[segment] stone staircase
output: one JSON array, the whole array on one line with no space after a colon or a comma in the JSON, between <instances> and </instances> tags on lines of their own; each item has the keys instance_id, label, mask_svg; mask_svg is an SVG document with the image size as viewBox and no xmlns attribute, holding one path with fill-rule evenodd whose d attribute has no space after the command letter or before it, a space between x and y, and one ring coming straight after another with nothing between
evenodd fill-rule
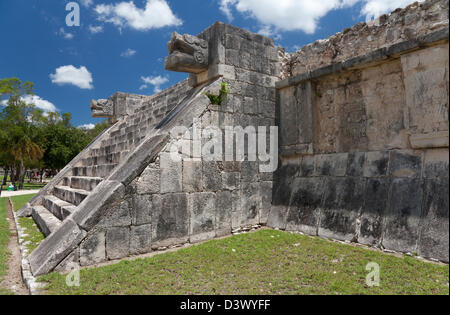
<instances>
[{"instance_id":1,"label":"stone staircase","mask_svg":"<svg viewBox=\"0 0 450 315\"><path fill-rule=\"evenodd\" d=\"M101 182L108 178L113 171L141 142L147 135L163 118L167 116L186 94L177 92L178 98L170 97L169 92L157 94L144 99L141 106L136 109L133 114L119 119L108 133L102 136L98 144L90 147L81 159L76 163L63 176L36 204L31 206L31 215L38 227L46 237L57 230L65 219L75 212L77 208ZM185 81L174 87L180 89L185 89Z\"/></svg>"}]
</instances>

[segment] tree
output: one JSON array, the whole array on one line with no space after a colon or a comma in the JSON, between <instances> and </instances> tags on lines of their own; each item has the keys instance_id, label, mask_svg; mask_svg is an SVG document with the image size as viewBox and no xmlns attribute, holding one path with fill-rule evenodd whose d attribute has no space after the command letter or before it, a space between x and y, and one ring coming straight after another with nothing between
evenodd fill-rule
<instances>
[{"instance_id":1,"label":"tree","mask_svg":"<svg viewBox=\"0 0 450 315\"><path fill-rule=\"evenodd\" d=\"M0 118L2 131L0 143L2 152L7 152L8 156L13 158L13 169L11 169L11 180L14 185L17 180L19 183L19 189L23 188L23 183L26 167L26 163L32 163L37 161L42 158L43 150L35 141L37 133L35 126L30 122L30 118L37 114L33 105L26 104L23 100L23 95L33 95L33 84L29 82L22 83L19 79L15 78L0 80L0 100L4 97L8 97L7 106L2 110Z\"/></svg>"}]
</instances>

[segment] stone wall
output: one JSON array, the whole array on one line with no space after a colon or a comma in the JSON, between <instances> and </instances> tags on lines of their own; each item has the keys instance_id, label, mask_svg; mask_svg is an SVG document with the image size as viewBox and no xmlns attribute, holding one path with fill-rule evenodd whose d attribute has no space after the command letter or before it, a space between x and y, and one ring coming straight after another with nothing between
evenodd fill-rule
<instances>
[{"instance_id":1,"label":"stone wall","mask_svg":"<svg viewBox=\"0 0 450 315\"><path fill-rule=\"evenodd\" d=\"M182 160L173 160L171 153L172 148L194 147L193 129L214 127L224 132L226 127L266 126L269 134L269 127L275 124L276 83L279 74L278 51L272 40L222 23L217 23L198 36L210 42L210 65L207 72L190 76L191 87L187 92L196 95L183 111L183 105L173 88L160 94L178 99L174 112L179 112L171 122L169 118L172 114L162 115L159 120L159 133L166 133L176 126L188 127L189 132L178 137L171 137L154 159L125 187L125 193L108 206L99 222L89 230L81 243L56 269L64 270L71 261L84 266L153 251L228 235L243 229L251 229L266 223L271 207L273 173L260 172L259 161L248 161L246 150L244 160L228 161L224 150L218 160L209 160L195 154L181 155ZM204 92L218 94L221 82L226 82L230 91L223 105L211 105ZM147 111L165 107L166 100L154 99L144 101L140 110ZM210 139L204 136L200 141L204 144ZM184 92L185 82L177 89Z\"/></svg>"},{"instance_id":2,"label":"stone wall","mask_svg":"<svg viewBox=\"0 0 450 315\"><path fill-rule=\"evenodd\" d=\"M288 54L282 58L282 63L283 73L287 76L295 75L334 63L343 61L356 56L365 54L376 49L422 36L441 28L448 27L448 16L449 4L448 0L428 0L420 3L416 2L403 9L397 9L390 14L386 14L372 21L359 23L336 34L327 39L317 41L303 47L295 53Z\"/></svg>"},{"instance_id":3,"label":"stone wall","mask_svg":"<svg viewBox=\"0 0 450 315\"><path fill-rule=\"evenodd\" d=\"M417 253L422 256L448 262L449 249L448 156L448 106L449 90L448 1L425 1L394 12L377 20L373 25L360 24L327 40L306 46L297 53L292 73L298 73L277 83L279 98L278 108L280 135L281 166L275 176L273 204L268 223L269 226L347 241L352 241L402 252ZM339 53L331 58L327 47L339 48ZM301 59L306 58L303 66Z\"/></svg>"}]
</instances>

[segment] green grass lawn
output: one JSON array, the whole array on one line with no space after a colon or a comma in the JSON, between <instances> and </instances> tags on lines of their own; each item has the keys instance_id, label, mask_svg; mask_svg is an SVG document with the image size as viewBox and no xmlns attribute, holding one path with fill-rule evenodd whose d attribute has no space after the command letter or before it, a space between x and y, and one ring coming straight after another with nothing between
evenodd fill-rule
<instances>
[{"instance_id":1,"label":"green grass lawn","mask_svg":"<svg viewBox=\"0 0 450 315\"><path fill-rule=\"evenodd\" d=\"M13 204L14 210L14 211L18 211L20 209L28 202L33 198L35 194L28 194L26 195L14 196L10 198Z\"/></svg>"},{"instance_id":2,"label":"green grass lawn","mask_svg":"<svg viewBox=\"0 0 450 315\"><path fill-rule=\"evenodd\" d=\"M7 272L7 260L9 254L7 250L7 246L9 241L10 234L9 227L9 222L6 220L7 216L7 198L0 198L0 282L2 281ZM0 295L12 294L12 292L4 288L0 287Z\"/></svg>"},{"instance_id":3,"label":"green grass lawn","mask_svg":"<svg viewBox=\"0 0 450 315\"><path fill-rule=\"evenodd\" d=\"M45 237L41 232L31 217L24 217L18 219L21 227L25 229L25 234L24 241L29 243L24 246L28 249L28 253L31 253L40 243ZM25 195L10 197L13 203L14 211L18 210L28 202L35 194L28 194L30 195Z\"/></svg>"},{"instance_id":4,"label":"green grass lawn","mask_svg":"<svg viewBox=\"0 0 450 315\"><path fill-rule=\"evenodd\" d=\"M255 233L243 234L219 240L214 240L174 252L157 255L153 257L121 262L113 265L81 270L80 287L68 287L65 283L65 276L55 273L39 278L48 284L46 293L51 294L229 294L233 295L250 294L432 294L449 294L449 266L423 262L411 257L398 257L381 252L291 233L271 230L261 230ZM369 262L376 262L381 267L381 287L369 287L364 283L368 272L364 269Z\"/></svg>"}]
</instances>

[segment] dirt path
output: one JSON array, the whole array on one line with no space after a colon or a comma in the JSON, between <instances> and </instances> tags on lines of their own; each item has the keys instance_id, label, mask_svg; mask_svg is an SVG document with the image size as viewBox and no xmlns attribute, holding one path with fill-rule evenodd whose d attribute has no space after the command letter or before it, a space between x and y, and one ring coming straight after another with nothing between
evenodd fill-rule
<instances>
[{"instance_id":1,"label":"dirt path","mask_svg":"<svg viewBox=\"0 0 450 315\"><path fill-rule=\"evenodd\" d=\"M23 282L21 271L21 261L22 257L19 246L16 228L12 211L12 207L10 202L8 198L7 205L7 219L9 223L9 227L11 234L7 249L11 254L8 260L8 271L4 279L0 284L3 287L12 291L17 295L28 295L29 291L28 290Z\"/></svg>"}]
</instances>

